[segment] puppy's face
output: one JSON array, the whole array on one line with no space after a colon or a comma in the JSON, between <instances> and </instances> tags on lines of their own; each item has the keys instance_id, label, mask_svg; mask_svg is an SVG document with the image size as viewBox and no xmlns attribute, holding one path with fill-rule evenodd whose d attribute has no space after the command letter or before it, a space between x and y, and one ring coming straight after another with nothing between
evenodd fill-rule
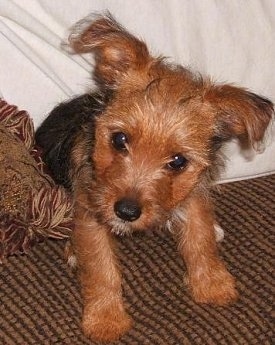
<instances>
[{"instance_id":1,"label":"puppy's face","mask_svg":"<svg viewBox=\"0 0 275 345\"><path fill-rule=\"evenodd\" d=\"M183 68L166 64L162 59L154 58L149 55L146 45L127 32L110 17L100 17L80 34L71 37L71 45L77 52L92 51L96 54L95 79L103 93L111 90L113 96L107 105L106 110L97 118L95 141L95 149L92 157L95 169L95 177L92 195L96 215L103 222L107 223L114 231L119 233L159 226L167 221L172 215L177 216L189 194L198 188L206 188L206 175L215 164L218 150L223 142L235 137L245 139L253 145L262 139L273 110L271 102L245 90L228 85L216 85L195 75Z\"/></svg>"},{"instance_id":2,"label":"puppy's face","mask_svg":"<svg viewBox=\"0 0 275 345\"><path fill-rule=\"evenodd\" d=\"M113 230L118 232L155 227L164 223L174 209L183 201L199 182L205 170L211 164L210 153L211 138L213 134L213 119L214 115L210 109L203 105L195 86L191 82L187 82L184 69L176 72L167 71L162 77L140 78L131 76L115 94L105 113L98 118L96 129L96 141L94 155L95 174L98 192L95 196L99 214L112 225ZM209 115L205 118L204 112L208 110Z\"/></svg>"}]
</instances>

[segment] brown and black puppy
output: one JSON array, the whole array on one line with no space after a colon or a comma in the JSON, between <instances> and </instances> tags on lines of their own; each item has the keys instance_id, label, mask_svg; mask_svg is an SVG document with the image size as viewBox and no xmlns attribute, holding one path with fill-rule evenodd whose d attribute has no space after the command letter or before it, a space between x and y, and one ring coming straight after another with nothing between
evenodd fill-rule
<instances>
[{"instance_id":1,"label":"brown and black puppy","mask_svg":"<svg viewBox=\"0 0 275 345\"><path fill-rule=\"evenodd\" d=\"M196 75L184 67L167 63L165 59L151 56L145 43L130 34L109 15L102 15L89 22L77 24L70 38L70 45L76 53L93 52L95 59L94 79L97 84L97 90L62 104L55 108L36 133L37 142L44 150L44 157L57 181L69 187L73 195L75 227L72 240L73 247L70 255L75 255L78 266L84 302L83 329L87 336L102 341L111 341L117 339L131 327L131 320L124 308L122 300L121 277L113 238L114 234L123 234L160 227L167 228L173 232L178 240L180 252L186 264L190 289L194 299L198 302L225 305L236 300L237 294L234 280L219 257L215 237L215 222L209 190L221 162L219 151L223 143L234 137L253 145L262 140L273 113L273 106L271 102L244 89L229 85L212 83L210 79Z\"/></svg>"}]
</instances>

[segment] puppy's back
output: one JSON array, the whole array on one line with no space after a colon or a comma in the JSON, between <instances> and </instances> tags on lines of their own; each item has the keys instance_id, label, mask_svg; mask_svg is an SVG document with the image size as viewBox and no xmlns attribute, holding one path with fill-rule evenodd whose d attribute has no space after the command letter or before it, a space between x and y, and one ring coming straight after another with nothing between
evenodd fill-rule
<instances>
[{"instance_id":1,"label":"puppy's back","mask_svg":"<svg viewBox=\"0 0 275 345\"><path fill-rule=\"evenodd\" d=\"M100 113L101 104L97 94L85 94L60 104L54 108L38 129L37 129L35 137L37 145L41 147L43 151L42 156L43 160L49 168L56 182L65 186L66 187L70 187L69 171L71 162L71 153L77 134L83 129L84 125L89 127L88 132L90 137L92 138L94 134L94 120L96 115ZM87 135L87 131L83 131L83 135ZM94 140L88 140L91 142Z\"/></svg>"}]
</instances>

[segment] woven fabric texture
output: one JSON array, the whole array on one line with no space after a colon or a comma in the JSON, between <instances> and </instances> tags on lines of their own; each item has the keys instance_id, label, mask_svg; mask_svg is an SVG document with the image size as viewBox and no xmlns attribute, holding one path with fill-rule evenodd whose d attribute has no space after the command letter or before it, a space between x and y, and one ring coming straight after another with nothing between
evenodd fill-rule
<instances>
[{"instance_id":1,"label":"woven fabric texture","mask_svg":"<svg viewBox=\"0 0 275 345\"><path fill-rule=\"evenodd\" d=\"M272 307L274 292L274 276L272 271L274 263L275 195L275 175L220 186L220 191L214 193L218 221L225 231L225 238L220 245L220 252L230 270L236 278L240 297L239 301L231 307L213 307L194 303L183 283L184 265L177 253L175 244L167 232L143 233L119 239L125 301L128 310L135 322L133 329L115 344L120 345L151 345L211 344L224 345L228 344L269 345L274 344L274 320L272 316ZM0 345L10 345L97 344L86 339L80 331L81 300L76 275L68 270L63 259L64 241L50 240L36 245L29 255L10 257L5 265L1 265L0 298Z\"/></svg>"}]
</instances>

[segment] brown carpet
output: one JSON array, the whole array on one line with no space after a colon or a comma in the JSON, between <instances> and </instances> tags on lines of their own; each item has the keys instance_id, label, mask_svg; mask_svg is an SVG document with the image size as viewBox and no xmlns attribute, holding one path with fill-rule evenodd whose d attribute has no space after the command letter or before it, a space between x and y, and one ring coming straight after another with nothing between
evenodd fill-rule
<instances>
[{"instance_id":1,"label":"brown carpet","mask_svg":"<svg viewBox=\"0 0 275 345\"><path fill-rule=\"evenodd\" d=\"M267 177L234 183L221 186L221 193L215 193L218 220L226 232L225 239L220 246L221 253L229 268L237 279L241 298L235 305L227 308L198 305L192 301L182 282L184 266L176 252L174 242L167 233L155 233L135 235L131 238L123 238L120 242L126 305L135 322L135 327L116 344L118 345L142 345L146 344L163 345L200 344L237 344L262 345L274 344L274 319L272 319L272 307L274 292L274 276L272 270L274 266L275 194L275 175ZM96 344L86 340L82 335L79 326L81 307L78 284L75 275L68 271L63 261L64 241L47 241L36 246L28 256L10 257L7 264L1 267L0 296L0 345L10 345L83 344Z\"/></svg>"}]
</instances>

